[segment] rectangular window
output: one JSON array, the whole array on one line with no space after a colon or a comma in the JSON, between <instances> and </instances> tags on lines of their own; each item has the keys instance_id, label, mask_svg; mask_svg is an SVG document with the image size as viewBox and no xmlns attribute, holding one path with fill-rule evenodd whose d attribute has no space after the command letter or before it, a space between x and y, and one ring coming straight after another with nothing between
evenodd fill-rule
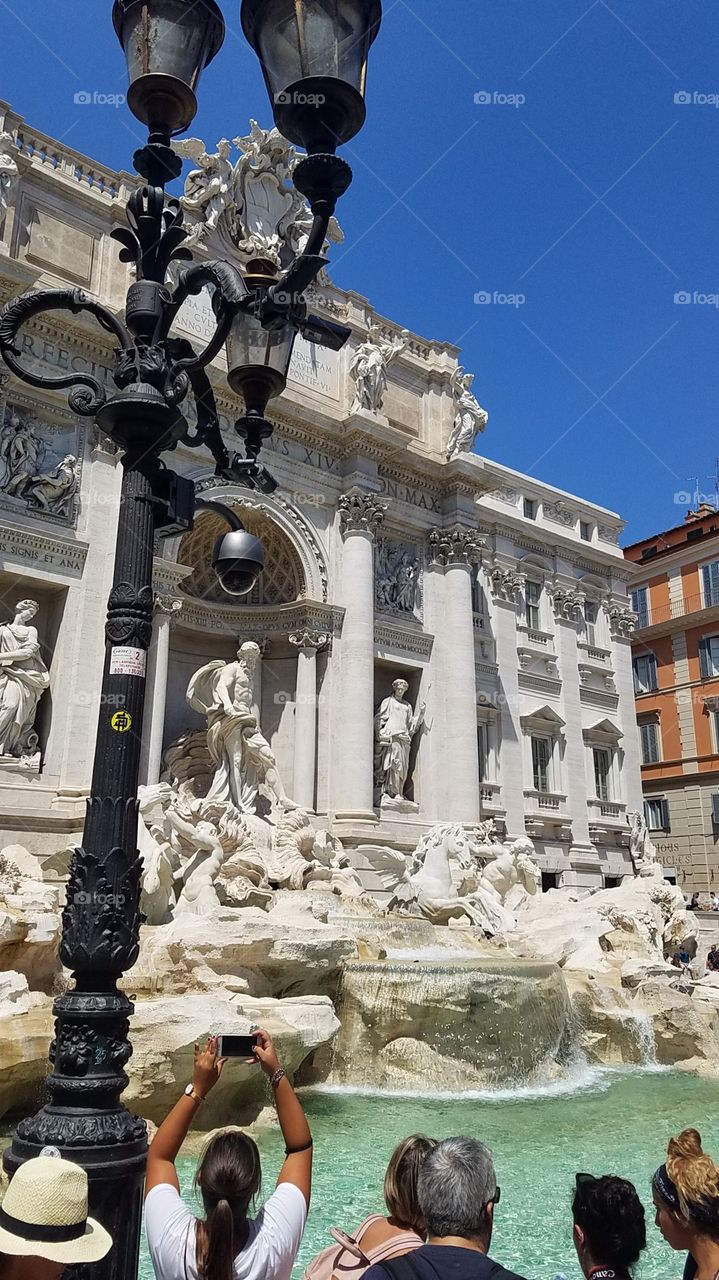
<instances>
[{"instance_id":1,"label":"rectangular window","mask_svg":"<svg viewBox=\"0 0 719 1280\"><path fill-rule=\"evenodd\" d=\"M656 722L647 722L640 725L641 747L642 764L648 764L657 763L660 758L660 748L659 727Z\"/></svg>"},{"instance_id":2,"label":"rectangular window","mask_svg":"<svg viewBox=\"0 0 719 1280\"><path fill-rule=\"evenodd\" d=\"M650 831L670 831L668 804L667 800L663 798L652 798L644 801L644 812L645 820Z\"/></svg>"},{"instance_id":3,"label":"rectangular window","mask_svg":"<svg viewBox=\"0 0 719 1280\"><path fill-rule=\"evenodd\" d=\"M534 790L538 792L551 792L550 778L551 746L550 739L542 737L533 737L531 739L533 776L533 782Z\"/></svg>"},{"instance_id":4,"label":"rectangular window","mask_svg":"<svg viewBox=\"0 0 719 1280\"><path fill-rule=\"evenodd\" d=\"M536 520L536 509L537 505L535 500L524 498L523 505L524 514L525 518L532 520Z\"/></svg>"},{"instance_id":5,"label":"rectangular window","mask_svg":"<svg viewBox=\"0 0 719 1280\"><path fill-rule=\"evenodd\" d=\"M598 614L598 606L594 601L585 601L583 610L584 616L584 630L587 643L591 646L595 646L596 642L596 626Z\"/></svg>"},{"instance_id":6,"label":"rectangular window","mask_svg":"<svg viewBox=\"0 0 719 1280\"><path fill-rule=\"evenodd\" d=\"M486 603L484 589L479 577L480 569L475 567L472 574L472 607L475 614L484 616L486 613Z\"/></svg>"},{"instance_id":7,"label":"rectangular window","mask_svg":"<svg viewBox=\"0 0 719 1280\"><path fill-rule=\"evenodd\" d=\"M580 535L583 540L587 541L591 541L592 533L591 525L585 521L580 521Z\"/></svg>"},{"instance_id":8,"label":"rectangular window","mask_svg":"<svg viewBox=\"0 0 719 1280\"><path fill-rule=\"evenodd\" d=\"M712 811L712 821L715 826L719 826L719 794L715 793L711 795Z\"/></svg>"},{"instance_id":9,"label":"rectangular window","mask_svg":"<svg viewBox=\"0 0 719 1280\"><path fill-rule=\"evenodd\" d=\"M633 610L637 615L637 627L641 628L649 625L648 587L640 587L630 592L630 596Z\"/></svg>"},{"instance_id":10,"label":"rectangular window","mask_svg":"<svg viewBox=\"0 0 719 1280\"><path fill-rule=\"evenodd\" d=\"M702 577L704 601L705 606L714 605L719 604L719 561L715 561L702 566Z\"/></svg>"},{"instance_id":11,"label":"rectangular window","mask_svg":"<svg viewBox=\"0 0 719 1280\"><path fill-rule=\"evenodd\" d=\"M541 584L527 580L525 584L526 624L529 629L537 631L541 629L540 624Z\"/></svg>"},{"instance_id":12,"label":"rectangular window","mask_svg":"<svg viewBox=\"0 0 719 1280\"><path fill-rule=\"evenodd\" d=\"M699 641L700 671L702 678L710 678L719 676L719 636L705 636Z\"/></svg>"},{"instance_id":13,"label":"rectangular window","mask_svg":"<svg viewBox=\"0 0 719 1280\"><path fill-rule=\"evenodd\" d=\"M478 743L479 771L479 778L480 782L486 781L488 777L489 747L489 728L487 724L479 724L477 729Z\"/></svg>"},{"instance_id":14,"label":"rectangular window","mask_svg":"<svg viewBox=\"0 0 719 1280\"><path fill-rule=\"evenodd\" d=\"M605 801L610 800L611 757L608 749L594 747L593 751L595 794L598 799Z\"/></svg>"},{"instance_id":15,"label":"rectangular window","mask_svg":"<svg viewBox=\"0 0 719 1280\"><path fill-rule=\"evenodd\" d=\"M634 691L638 695L658 690L658 685L656 656L652 653L636 655L633 659Z\"/></svg>"}]
</instances>

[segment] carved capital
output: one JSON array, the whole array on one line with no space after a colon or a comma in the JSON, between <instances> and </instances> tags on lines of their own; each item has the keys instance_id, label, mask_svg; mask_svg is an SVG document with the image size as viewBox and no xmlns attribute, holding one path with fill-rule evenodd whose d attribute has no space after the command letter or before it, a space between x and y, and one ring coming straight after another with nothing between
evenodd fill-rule
<instances>
[{"instance_id":1,"label":"carved capital","mask_svg":"<svg viewBox=\"0 0 719 1280\"><path fill-rule=\"evenodd\" d=\"M548 589L553 601L554 612L557 619L565 619L573 621L578 618L586 597L582 593L560 586L553 586Z\"/></svg>"},{"instance_id":2,"label":"carved capital","mask_svg":"<svg viewBox=\"0 0 719 1280\"><path fill-rule=\"evenodd\" d=\"M181 611L184 602L179 598L168 595L162 595L155 592L154 601L154 611L156 615L161 615L168 616L171 621L173 616Z\"/></svg>"},{"instance_id":3,"label":"carved capital","mask_svg":"<svg viewBox=\"0 0 719 1280\"><path fill-rule=\"evenodd\" d=\"M480 562L482 551L487 544L477 531L460 526L447 529L434 528L427 534L427 557L430 564L444 567L462 564L468 566Z\"/></svg>"},{"instance_id":4,"label":"carved capital","mask_svg":"<svg viewBox=\"0 0 719 1280\"><path fill-rule=\"evenodd\" d=\"M503 568L497 565L490 573L490 580L493 597L498 600L515 604L524 586L524 576L515 570Z\"/></svg>"},{"instance_id":5,"label":"carved capital","mask_svg":"<svg viewBox=\"0 0 719 1280\"><path fill-rule=\"evenodd\" d=\"M323 648L329 643L330 635L325 632L313 632L305 629L304 631L294 632L289 635L289 640L291 644L299 649L314 649L318 651Z\"/></svg>"},{"instance_id":6,"label":"carved capital","mask_svg":"<svg viewBox=\"0 0 719 1280\"><path fill-rule=\"evenodd\" d=\"M614 638L631 636L637 625L637 614L629 608L616 605L612 605L607 608L607 612L611 636Z\"/></svg>"},{"instance_id":7,"label":"carved capital","mask_svg":"<svg viewBox=\"0 0 719 1280\"><path fill-rule=\"evenodd\" d=\"M363 532L369 533L373 536L383 523L387 504L374 495L356 491L351 491L341 495L338 503L342 533L345 537L352 533Z\"/></svg>"}]
</instances>

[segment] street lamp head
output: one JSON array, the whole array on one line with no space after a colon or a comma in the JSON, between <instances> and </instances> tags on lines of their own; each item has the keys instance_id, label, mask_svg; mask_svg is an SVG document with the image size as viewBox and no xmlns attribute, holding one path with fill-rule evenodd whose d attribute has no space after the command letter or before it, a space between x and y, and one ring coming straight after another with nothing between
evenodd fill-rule
<instances>
[{"instance_id":1,"label":"street lamp head","mask_svg":"<svg viewBox=\"0 0 719 1280\"><path fill-rule=\"evenodd\" d=\"M224 40L224 19L216 0L115 0L113 11L114 27L126 56L129 79L128 103L134 115L151 130L170 135L186 131L197 111L195 92L201 73L218 52Z\"/></svg>"},{"instance_id":2,"label":"street lamp head","mask_svg":"<svg viewBox=\"0 0 719 1280\"><path fill-rule=\"evenodd\" d=\"M296 331L295 327L288 318L277 317L271 327L266 327L266 318L262 312L262 302L268 290L276 281L276 272L272 264L259 259L250 262L245 273L245 281L251 291L235 312L226 341L229 385L243 396L247 413L263 417L268 401L280 394L285 388Z\"/></svg>"},{"instance_id":3,"label":"street lamp head","mask_svg":"<svg viewBox=\"0 0 719 1280\"><path fill-rule=\"evenodd\" d=\"M348 141L360 131L365 119L364 93L369 49L378 32L381 19L381 0L242 0L241 17L244 33L260 59L277 127L287 139L311 153L334 153L338 145Z\"/></svg>"},{"instance_id":4,"label":"street lamp head","mask_svg":"<svg viewBox=\"0 0 719 1280\"><path fill-rule=\"evenodd\" d=\"M264 567L264 551L261 541L244 529L240 528L220 536L215 542L212 555L212 565L225 592L233 596L243 596L249 594L255 585Z\"/></svg>"}]
</instances>

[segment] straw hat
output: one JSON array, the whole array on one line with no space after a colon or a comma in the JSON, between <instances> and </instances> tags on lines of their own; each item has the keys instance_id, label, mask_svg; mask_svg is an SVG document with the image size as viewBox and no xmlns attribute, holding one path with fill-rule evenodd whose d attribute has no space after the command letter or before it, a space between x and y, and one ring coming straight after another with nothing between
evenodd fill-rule
<instances>
[{"instance_id":1,"label":"straw hat","mask_svg":"<svg viewBox=\"0 0 719 1280\"><path fill-rule=\"evenodd\" d=\"M112 1246L112 1238L98 1222L87 1216L88 1200L88 1181L86 1172L79 1165L61 1158L42 1155L24 1162L11 1180L0 1208L0 1253L18 1256L34 1256L67 1264L96 1262L104 1257Z\"/></svg>"}]
</instances>

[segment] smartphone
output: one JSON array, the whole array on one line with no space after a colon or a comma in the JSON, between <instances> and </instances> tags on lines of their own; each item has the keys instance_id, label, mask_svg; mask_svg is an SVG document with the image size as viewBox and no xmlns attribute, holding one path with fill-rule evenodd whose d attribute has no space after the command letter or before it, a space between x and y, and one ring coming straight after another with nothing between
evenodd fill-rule
<instances>
[{"instance_id":1,"label":"smartphone","mask_svg":"<svg viewBox=\"0 0 719 1280\"><path fill-rule=\"evenodd\" d=\"M258 1041L257 1034L237 1035L230 1035L218 1035L218 1057L247 1058L253 1057L253 1050Z\"/></svg>"}]
</instances>

